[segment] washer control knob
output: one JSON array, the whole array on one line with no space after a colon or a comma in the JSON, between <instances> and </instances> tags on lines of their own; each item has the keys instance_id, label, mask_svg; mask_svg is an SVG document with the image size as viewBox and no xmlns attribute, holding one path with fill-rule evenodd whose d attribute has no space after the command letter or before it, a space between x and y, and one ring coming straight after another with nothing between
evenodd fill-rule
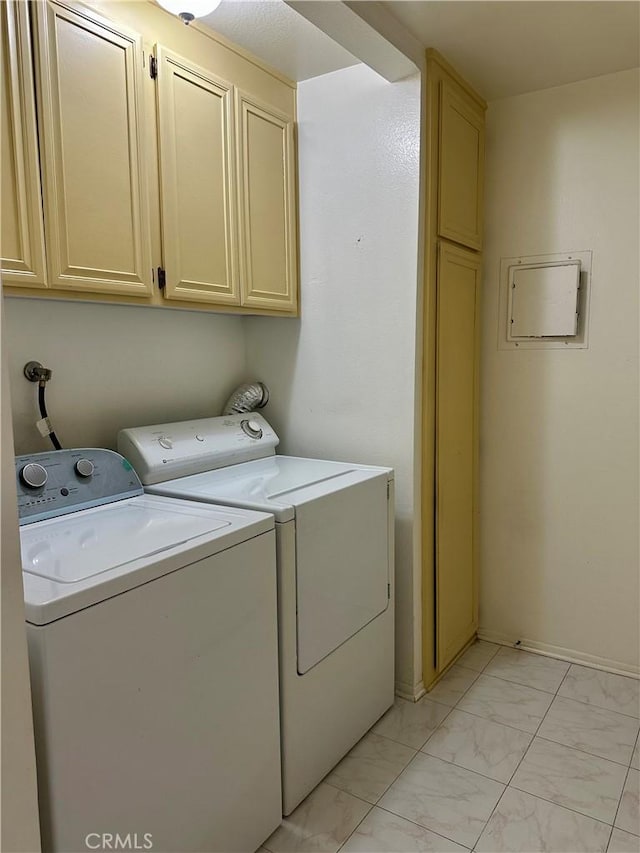
<instances>
[{"instance_id":1,"label":"washer control knob","mask_svg":"<svg viewBox=\"0 0 640 853\"><path fill-rule=\"evenodd\" d=\"M240 425L245 434L254 439L259 439L263 436L263 431L261 427L259 422L255 420L243 420Z\"/></svg>"},{"instance_id":2,"label":"washer control knob","mask_svg":"<svg viewBox=\"0 0 640 853\"><path fill-rule=\"evenodd\" d=\"M166 436L162 436L157 440L160 446L165 449L172 449L173 445L171 439Z\"/></svg>"},{"instance_id":3,"label":"washer control knob","mask_svg":"<svg viewBox=\"0 0 640 853\"><path fill-rule=\"evenodd\" d=\"M27 463L22 469L20 473L20 478L25 486L35 489L43 487L46 483L48 478L48 474L45 468L38 463Z\"/></svg>"},{"instance_id":4,"label":"washer control knob","mask_svg":"<svg viewBox=\"0 0 640 853\"><path fill-rule=\"evenodd\" d=\"M94 463L90 460L86 458L82 458L76 462L75 467L75 471L78 476L85 478L91 477L94 471Z\"/></svg>"}]
</instances>

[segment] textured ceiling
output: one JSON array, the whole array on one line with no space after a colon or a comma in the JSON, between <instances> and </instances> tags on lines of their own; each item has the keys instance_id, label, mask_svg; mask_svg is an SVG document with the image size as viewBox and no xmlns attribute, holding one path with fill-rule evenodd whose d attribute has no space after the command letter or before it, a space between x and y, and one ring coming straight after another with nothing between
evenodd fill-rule
<instances>
[{"instance_id":1,"label":"textured ceiling","mask_svg":"<svg viewBox=\"0 0 640 853\"><path fill-rule=\"evenodd\" d=\"M224 0L211 15L200 19L200 23L209 27L252 53L294 81L300 81L356 64L358 60L281 0Z\"/></svg>"},{"instance_id":2,"label":"textured ceiling","mask_svg":"<svg viewBox=\"0 0 640 853\"><path fill-rule=\"evenodd\" d=\"M426 47L437 48L488 100L555 86L630 68L640 65L640 3L630 0L626 2L589 0L546 0L506 0L502 2L487 2L483 0L439 0L435 3L428 0L392 0L383 4Z\"/></svg>"},{"instance_id":3,"label":"textured ceiling","mask_svg":"<svg viewBox=\"0 0 640 853\"><path fill-rule=\"evenodd\" d=\"M640 2L635 0L450 0L391 0L381 4L426 47L436 47L488 100L555 86L638 66L640 62ZM220 7L200 21L249 51L293 80L300 81L355 64L358 60L319 29L280 0L223 0Z\"/></svg>"}]
</instances>

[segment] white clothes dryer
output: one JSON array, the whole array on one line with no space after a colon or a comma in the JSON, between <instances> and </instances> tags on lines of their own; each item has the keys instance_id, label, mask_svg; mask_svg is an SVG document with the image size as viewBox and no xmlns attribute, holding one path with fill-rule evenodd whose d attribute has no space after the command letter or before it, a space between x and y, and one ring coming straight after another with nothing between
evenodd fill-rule
<instances>
[{"instance_id":1,"label":"white clothes dryer","mask_svg":"<svg viewBox=\"0 0 640 853\"><path fill-rule=\"evenodd\" d=\"M118 440L119 450L137 470L148 493L267 512L275 517L278 576L283 813L289 814L394 702L393 524L393 470L386 468L276 455L277 435L262 416L255 413L122 430Z\"/></svg>"},{"instance_id":2,"label":"white clothes dryer","mask_svg":"<svg viewBox=\"0 0 640 853\"><path fill-rule=\"evenodd\" d=\"M254 851L281 822L279 711L274 522L271 515L147 495L129 463L111 450L85 449L55 451L16 458L16 468L28 643L31 674L43 850L64 853L102 848L215 853Z\"/></svg>"}]
</instances>

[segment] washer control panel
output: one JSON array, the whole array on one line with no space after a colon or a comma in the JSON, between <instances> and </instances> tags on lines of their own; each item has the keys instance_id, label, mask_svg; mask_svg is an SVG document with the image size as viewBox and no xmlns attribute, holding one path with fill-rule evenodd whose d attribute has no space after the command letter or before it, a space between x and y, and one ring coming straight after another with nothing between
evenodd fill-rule
<instances>
[{"instance_id":1,"label":"washer control panel","mask_svg":"<svg viewBox=\"0 0 640 853\"><path fill-rule=\"evenodd\" d=\"M113 451L103 449L89 448L83 449L62 450L18 456L15 461L19 520L21 525L108 503L142 494L143 488L136 473L126 459Z\"/></svg>"},{"instance_id":2,"label":"washer control panel","mask_svg":"<svg viewBox=\"0 0 640 853\"><path fill-rule=\"evenodd\" d=\"M118 450L134 467L144 484L148 485L273 455L279 440L275 432L262 415L253 412L198 420L127 429L120 431L118 438Z\"/></svg>"}]
</instances>

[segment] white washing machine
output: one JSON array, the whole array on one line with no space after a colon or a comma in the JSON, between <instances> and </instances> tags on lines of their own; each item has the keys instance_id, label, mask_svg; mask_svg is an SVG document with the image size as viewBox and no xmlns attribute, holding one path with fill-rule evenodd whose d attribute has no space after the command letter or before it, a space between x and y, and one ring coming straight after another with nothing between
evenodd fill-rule
<instances>
[{"instance_id":1,"label":"white washing machine","mask_svg":"<svg viewBox=\"0 0 640 853\"><path fill-rule=\"evenodd\" d=\"M283 801L283 812L288 815L392 704L394 692L393 528L393 471L385 468L275 455L278 437L263 417L238 415L123 430L118 439L119 450L136 468L148 492L207 503L267 511L275 517L277 541Z\"/></svg>"},{"instance_id":2,"label":"white washing machine","mask_svg":"<svg viewBox=\"0 0 640 853\"><path fill-rule=\"evenodd\" d=\"M276 566L273 518L266 514L145 495L131 464L112 451L92 449L56 451L16 458L16 466L28 642L32 684L43 850L64 853L94 849L152 849L156 851L218 853L254 851L281 822Z\"/></svg>"}]
</instances>

